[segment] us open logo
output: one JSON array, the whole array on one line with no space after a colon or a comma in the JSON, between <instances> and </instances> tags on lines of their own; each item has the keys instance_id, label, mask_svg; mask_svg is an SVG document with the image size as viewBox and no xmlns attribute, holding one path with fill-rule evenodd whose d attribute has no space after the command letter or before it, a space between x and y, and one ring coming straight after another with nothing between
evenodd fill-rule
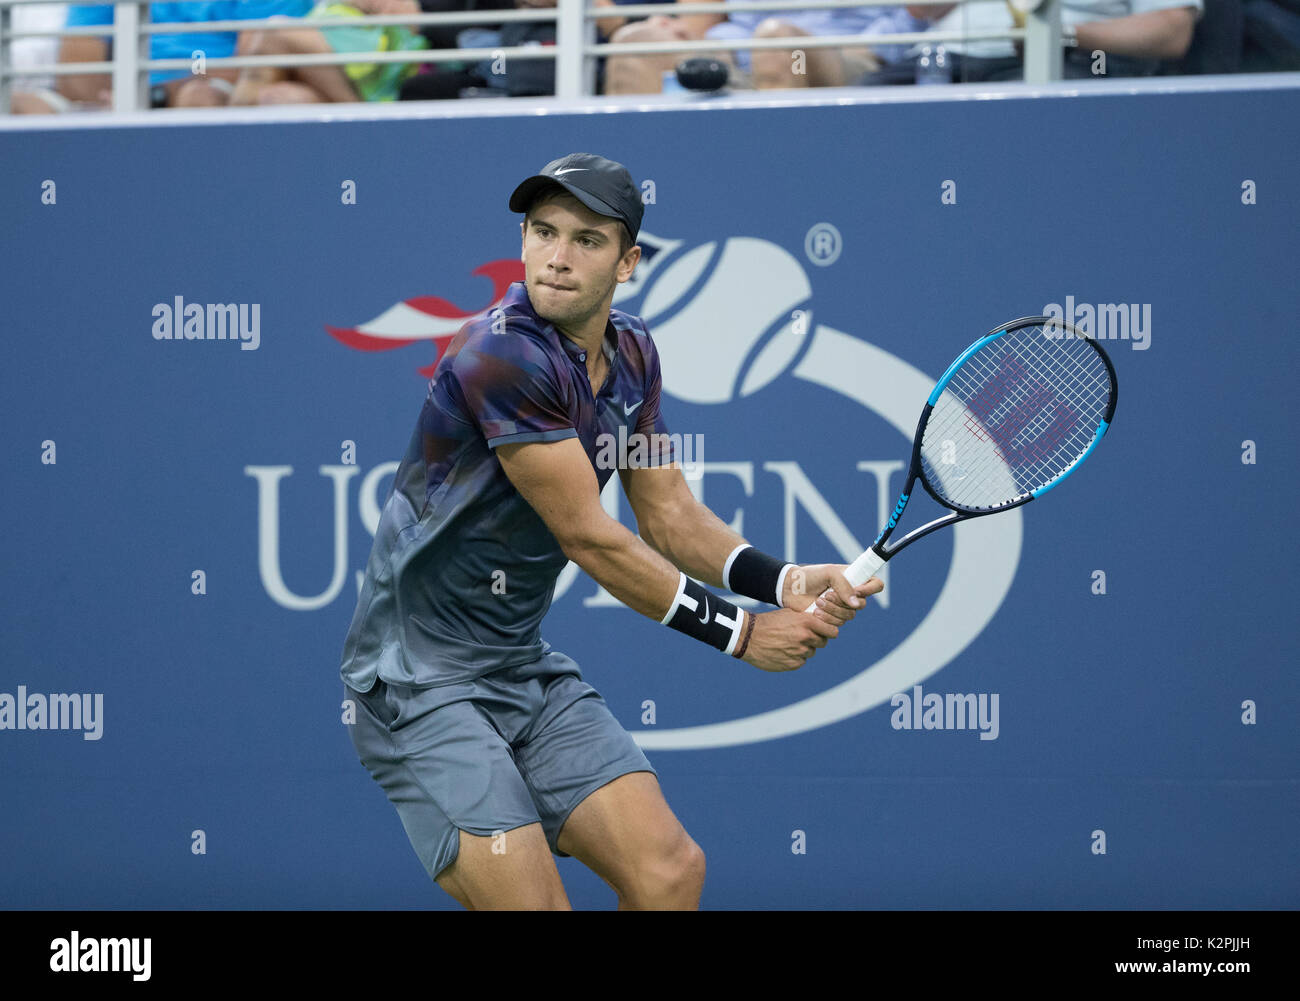
<instances>
[{"instance_id":1,"label":"us open logo","mask_svg":"<svg viewBox=\"0 0 1300 1001\"><path fill-rule=\"evenodd\" d=\"M877 415L898 433L895 446L883 445L898 456L898 463L863 463L852 447L838 446L848 467L874 473L881 510L894 502L886 471L870 466L904 467L921 402L929 394L935 379L886 350L823 322L814 314L813 289L802 263L778 244L741 236L688 248L683 242L662 239L643 231L638 238L644 253L633 280L619 287L613 305L645 319L660 355L666 414L672 424L675 401L723 408L787 378L821 393L830 392ZM1018 567L1022 540L1021 512L1017 508L998 517L963 523L952 532L952 560L937 596L910 635L851 677L791 704L740 718L677 728L633 732L639 744L648 751L720 748L790 736L839 722L888 702L895 693L912 689L950 663L985 629L1008 594ZM856 557L878 528L876 507L868 502L851 520L866 525L866 539L835 542L844 563ZM797 462L772 461L759 464L789 485L801 475ZM579 570L571 563L556 586L557 603ZM617 511L617 486L612 480L602 498L612 515ZM828 539L842 533L832 514L821 527ZM602 593L582 602L589 607L618 604ZM804 512L822 523L815 504Z\"/></svg>"}]
</instances>

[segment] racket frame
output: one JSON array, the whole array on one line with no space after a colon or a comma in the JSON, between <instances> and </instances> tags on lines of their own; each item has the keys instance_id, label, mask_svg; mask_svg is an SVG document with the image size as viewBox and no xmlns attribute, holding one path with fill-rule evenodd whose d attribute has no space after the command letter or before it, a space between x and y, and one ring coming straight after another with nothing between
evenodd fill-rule
<instances>
[{"instance_id":1,"label":"racket frame","mask_svg":"<svg viewBox=\"0 0 1300 1001\"><path fill-rule=\"evenodd\" d=\"M885 526L872 544L850 568L858 572L852 575L846 574L855 586L865 581L852 579L868 568L872 572L911 543L949 525L1021 506L1052 489L1070 475L1094 449L1106 432L1113 417L1118 395L1117 377L1112 362L1098 341L1062 320L1044 316L1027 316L998 326L974 342L957 357L939 379L928 398L917 425L907 481ZM925 474L921 454L926 424L944 389L969 357L988 344L1014 330L1027 326L1049 324L1062 330L1061 336L1087 341L1103 361L1112 386L1107 409L1090 444L1068 467L1047 483L1008 501L987 507L971 507L942 499ZM933 499L951 512L909 532L893 546L885 546L906 509L918 480Z\"/></svg>"}]
</instances>

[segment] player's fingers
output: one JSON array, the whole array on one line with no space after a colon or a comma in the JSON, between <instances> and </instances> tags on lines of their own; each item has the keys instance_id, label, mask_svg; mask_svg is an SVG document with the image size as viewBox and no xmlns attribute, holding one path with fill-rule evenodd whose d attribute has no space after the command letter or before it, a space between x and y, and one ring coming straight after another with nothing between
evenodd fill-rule
<instances>
[{"instance_id":1,"label":"player's fingers","mask_svg":"<svg viewBox=\"0 0 1300 1001\"><path fill-rule=\"evenodd\" d=\"M816 636L828 639L838 637L838 626L825 620L818 614L814 614L805 617L804 625Z\"/></svg>"},{"instance_id":2,"label":"player's fingers","mask_svg":"<svg viewBox=\"0 0 1300 1001\"><path fill-rule=\"evenodd\" d=\"M856 610L845 607L832 599L818 597L816 604L817 610L816 614L825 620L837 626L843 625L854 617Z\"/></svg>"},{"instance_id":3,"label":"player's fingers","mask_svg":"<svg viewBox=\"0 0 1300 1001\"><path fill-rule=\"evenodd\" d=\"M883 582L875 577L868 579L865 583L855 588L855 593L864 598L879 593L883 591Z\"/></svg>"},{"instance_id":4,"label":"player's fingers","mask_svg":"<svg viewBox=\"0 0 1300 1001\"><path fill-rule=\"evenodd\" d=\"M853 587L844 576L842 572L832 572L830 579L830 594L846 607L857 608L865 605L865 600L857 595Z\"/></svg>"}]
</instances>

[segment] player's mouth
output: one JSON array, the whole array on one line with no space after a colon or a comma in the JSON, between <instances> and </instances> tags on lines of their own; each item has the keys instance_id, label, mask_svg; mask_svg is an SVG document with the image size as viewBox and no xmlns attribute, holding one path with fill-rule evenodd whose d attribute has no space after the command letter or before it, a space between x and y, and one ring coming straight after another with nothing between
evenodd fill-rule
<instances>
[{"instance_id":1,"label":"player's mouth","mask_svg":"<svg viewBox=\"0 0 1300 1001\"><path fill-rule=\"evenodd\" d=\"M551 288L558 291L575 291L577 287L563 286L538 281L538 284Z\"/></svg>"}]
</instances>

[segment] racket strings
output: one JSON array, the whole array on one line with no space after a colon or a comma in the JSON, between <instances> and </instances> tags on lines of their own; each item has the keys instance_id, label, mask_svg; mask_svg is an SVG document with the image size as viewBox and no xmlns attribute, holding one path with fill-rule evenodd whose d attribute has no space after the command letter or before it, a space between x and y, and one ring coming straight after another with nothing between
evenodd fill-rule
<instances>
[{"instance_id":1,"label":"racket strings","mask_svg":"<svg viewBox=\"0 0 1300 1001\"><path fill-rule=\"evenodd\" d=\"M962 427L955 428L941 420L934 425L951 451L935 469L933 463L929 472L952 495L951 499L969 506L987 506L1010 501L1058 476L1087 446L1092 434L1067 441L1080 430L1080 410L1047 389L1041 380L1029 378L1023 366L1004 358L996 371L983 373L989 381L957 387L966 399L949 400ZM964 455L957 462L953 453L960 441ZM963 442L962 431L969 435Z\"/></svg>"},{"instance_id":2,"label":"racket strings","mask_svg":"<svg viewBox=\"0 0 1300 1001\"><path fill-rule=\"evenodd\" d=\"M1086 344L1082 345L1090 356L1081 368L1057 342L1041 338L1035 350L1026 350L1022 331L1017 343L1005 335L993 343L998 351L982 351L973 356L954 379L946 408L950 413L934 420L933 427L954 452L957 442L982 446L958 463L950 453L935 471L937 479L952 486L964 487L967 504L983 493L986 503L1011 499L1057 476L1068 464L1053 460L1067 450L1061 448L1062 439L1080 426L1080 408L1071 405L1071 396L1079 403L1105 366L1089 372L1086 365L1097 357ZM1091 427L1081 441L1072 443L1079 454L1091 439ZM961 420L961 429L951 426L954 418Z\"/></svg>"},{"instance_id":3,"label":"racket strings","mask_svg":"<svg viewBox=\"0 0 1300 1001\"><path fill-rule=\"evenodd\" d=\"M1086 452L1107 409L1112 389L1106 365L1087 339L1049 334L1040 324L1007 332L973 353L953 375L931 411L923 437L921 456L927 480L945 499L965 507L993 507L1015 500L1061 476Z\"/></svg>"},{"instance_id":4,"label":"racket strings","mask_svg":"<svg viewBox=\"0 0 1300 1001\"><path fill-rule=\"evenodd\" d=\"M1072 443L1085 449L1109 398L1109 384L1105 367L1097 353L1082 341L1074 341L1084 349L1073 354L1060 350L1060 341L1041 336L1041 343L1030 342L1030 348L1047 348L1047 352L1005 351L1000 366L1000 376L1010 369L1016 379L1011 385L1003 379L1001 394L988 397L994 404L994 414L985 406L984 411L992 418L1001 442L1010 443L1022 459L1021 466L1037 463L1039 472L1046 473L1064 437L1074 430L1083 435ZM997 405L1008 398L1014 401L1010 404L1002 404L1001 420L996 412ZM1080 423L1089 410L1096 415L1089 423ZM1031 471L1030 481L1041 479Z\"/></svg>"}]
</instances>

